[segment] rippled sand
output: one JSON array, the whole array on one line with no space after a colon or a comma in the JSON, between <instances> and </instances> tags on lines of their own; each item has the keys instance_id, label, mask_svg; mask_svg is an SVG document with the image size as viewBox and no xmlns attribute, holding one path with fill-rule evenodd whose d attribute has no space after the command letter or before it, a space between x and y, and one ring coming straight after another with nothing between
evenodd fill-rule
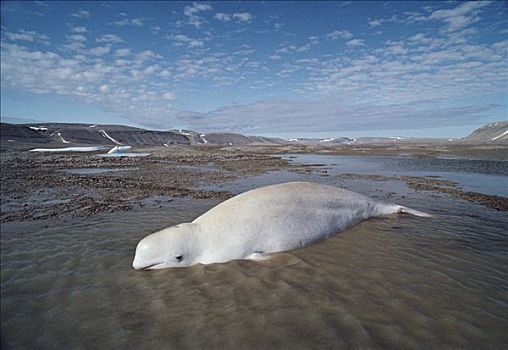
<instances>
[{"instance_id":1,"label":"rippled sand","mask_svg":"<svg viewBox=\"0 0 508 350\"><path fill-rule=\"evenodd\" d=\"M175 349L190 348L213 349L252 349L423 348L502 348L508 345L508 215L476 204L424 193L416 193L391 182L350 181L347 186L366 194L386 197L386 190L398 193L389 200L434 213L431 219L397 215L368 220L325 241L299 250L279 254L265 262L240 261L187 268L136 272L131 267L135 244L145 235L167 226L191 220L216 204L217 200L176 199L161 206L144 206L129 212L102 214L79 220L53 220L2 224L1 253L2 340L11 348L90 348ZM245 180L234 188L253 187L259 179ZM284 177L264 177L264 182L280 182ZM335 179L322 178L322 182L338 185Z\"/></svg>"}]
</instances>

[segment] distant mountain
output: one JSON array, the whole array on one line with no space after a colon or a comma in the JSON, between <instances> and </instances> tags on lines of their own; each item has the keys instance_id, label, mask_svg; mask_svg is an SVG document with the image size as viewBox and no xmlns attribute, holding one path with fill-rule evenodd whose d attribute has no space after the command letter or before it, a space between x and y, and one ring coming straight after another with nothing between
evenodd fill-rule
<instances>
[{"instance_id":1,"label":"distant mountain","mask_svg":"<svg viewBox=\"0 0 508 350\"><path fill-rule=\"evenodd\" d=\"M0 133L2 140L6 139L11 141L18 140L30 140L30 142L39 143L47 143L48 141L47 137L41 133L27 126L13 124L1 123Z\"/></svg>"},{"instance_id":2,"label":"distant mountain","mask_svg":"<svg viewBox=\"0 0 508 350\"><path fill-rule=\"evenodd\" d=\"M321 146L325 146L323 147L341 144L348 144L357 140L345 137L335 138L331 137L329 138L318 139L314 138L294 138L287 140L289 144L296 145L300 145Z\"/></svg>"},{"instance_id":3,"label":"distant mountain","mask_svg":"<svg viewBox=\"0 0 508 350\"><path fill-rule=\"evenodd\" d=\"M508 143L508 121L498 121L481 127L472 132L472 133L462 140L468 141L483 142L504 143Z\"/></svg>"},{"instance_id":4,"label":"distant mountain","mask_svg":"<svg viewBox=\"0 0 508 350\"><path fill-rule=\"evenodd\" d=\"M285 143L283 139L270 138L229 133L217 133L203 134L193 131L182 130L158 131L118 125L108 125L64 123L11 124L1 123L0 129L2 143L10 142L13 146L23 144L45 144L53 146L64 145L132 145L167 146L171 144L196 145L210 145L239 146L255 144L278 144Z\"/></svg>"},{"instance_id":5,"label":"distant mountain","mask_svg":"<svg viewBox=\"0 0 508 350\"><path fill-rule=\"evenodd\" d=\"M21 124L13 124L1 123L0 132L2 141L32 143L39 143L56 145L60 144L87 145L157 145L182 144L190 144L189 139L183 135L169 131L154 131L131 127L114 125L102 125L54 123Z\"/></svg>"},{"instance_id":6,"label":"distant mountain","mask_svg":"<svg viewBox=\"0 0 508 350\"><path fill-rule=\"evenodd\" d=\"M241 134L231 133L199 133L194 131L184 130L171 130L174 132L186 136L192 144L234 146L240 146L258 144L282 144L287 143L285 140L277 138L272 138L257 136L246 136Z\"/></svg>"},{"instance_id":7,"label":"distant mountain","mask_svg":"<svg viewBox=\"0 0 508 350\"><path fill-rule=\"evenodd\" d=\"M257 136L249 136L233 133L200 133L195 131L185 130L157 131L119 125L108 125L65 123L48 123L16 124L0 123L1 140L2 146L15 147L22 149L43 144L49 147L76 146L84 145L103 146L129 145L136 146L167 146L171 144L220 146L271 145L284 145L307 146L320 148L344 144L389 143L424 141L432 141L432 139L407 139L399 137L367 138L350 139L346 137L328 138L299 138L287 140ZM508 143L508 121L499 121L479 128L461 141L467 142L488 143Z\"/></svg>"}]
</instances>

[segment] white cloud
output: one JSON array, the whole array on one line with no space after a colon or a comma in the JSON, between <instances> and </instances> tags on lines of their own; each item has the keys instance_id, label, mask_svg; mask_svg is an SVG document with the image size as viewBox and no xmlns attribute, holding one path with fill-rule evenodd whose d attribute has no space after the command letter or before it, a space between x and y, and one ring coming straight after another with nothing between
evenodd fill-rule
<instances>
[{"instance_id":1,"label":"white cloud","mask_svg":"<svg viewBox=\"0 0 508 350\"><path fill-rule=\"evenodd\" d=\"M144 25L143 20L142 18L134 18L130 19L128 18L124 18L124 19L116 21L115 21L112 23L118 26L131 26L140 27Z\"/></svg>"},{"instance_id":2,"label":"white cloud","mask_svg":"<svg viewBox=\"0 0 508 350\"><path fill-rule=\"evenodd\" d=\"M71 35L66 35L66 44L62 46L62 49L72 51L79 51L79 50L84 48L85 47L85 43L87 39L84 35L78 34L75 34Z\"/></svg>"},{"instance_id":3,"label":"white cloud","mask_svg":"<svg viewBox=\"0 0 508 350\"><path fill-rule=\"evenodd\" d=\"M137 61L143 61L153 59L162 59L163 57L159 54L151 50L146 50L139 53L135 56Z\"/></svg>"},{"instance_id":4,"label":"white cloud","mask_svg":"<svg viewBox=\"0 0 508 350\"><path fill-rule=\"evenodd\" d=\"M144 69L143 72L146 75L150 75L155 73L159 71L160 71L161 67L157 64L152 64Z\"/></svg>"},{"instance_id":5,"label":"white cloud","mask_svg":"<svg viewBox=\"0 0 508 350\"><path fill-rule=\"evenodd\" d=\"M84 48L85 47L85 43L87 39L84 35L80 34L73 34L69 35L65 35L66 40L66 44L65 44L59 49L63 50L72 51L76 51L76 52Z\"/></svg>"},{"instance_id":6,"label":"white cloud","mask_svg":"<svg viewBox=\"0 0 508 350\"><path fill-rule=\"evenodd\" d=\"M36 94L54 94L72 97L86 103L97 105L111 111L133 116L140 111L149 118L167 114L169 108L167 102L162 102L161 95L173 90L166 81L147 79L148 76L171 76L170 67L162 67L163 57L153 51L148 50L129 55L130 59L105 60L106 55L111 54L109 45L96 47L88 50L80 48L78 54L64 50L60 54L49 51L45 52L10 43L3 43L1 47L2 62L1 69L1 80L2 88L13 88ZM76 43L83 43L84 37L74 37Z\"/></svg>"},{"instance_id":7,"label":"white cloud","mask_svg":"<svg viewBox=\"0 0 508 350\"><path fill-rule=\"evenodd\" d=\"M127 48L123 48L121 49L117 49L115 52L115 56L118 57L124 57L130 55L131 51L131 50Z\"/></svg>"},{"instance_id":8,"label":"white cloud","mask_svg":"<svg viewBox=\"0 0 508 350\"><path fill-rule=\"evenodd\" d=\"M199 14L197 13L214 10L213 9L210 5L202 3L193 2L192 5L189 5L185 6L184 11L184 15L188 17L188 23L199 29L200 29L202 25L205 21L203 17L198 15Z\"/></svg>"},{"instance_id":9,"label":"white cloud","mask_svg":"<svg viewBox=\"0 0 508 350\"><path fill-rule=\"evenodd\" d=\"M269 56L269 59L274 60L278 60L282 59L282 57L278 55L273 55Z\"/></svg>"},{"instance_id":10,"label":"white cloud","mask_svg":"<svg viewBox=\"0 0 508 350\"><path fill-rule=\"evenodd\" d=\"M143 23L142 19L139 18L135 18L131 20L131 24L135 26L143 26Z\"/></svg>"},{"instance_id":11,"label":"white cloud","mask_svg":"<svg viewBox=\"0 0 508 350\"><path fill-rule=\"evenodd\" d=\"M345 43L349 47L357 47L364 46L365 44L364 40L360 39L353 39Z\"/></svg>"},{"instance_id":12,"label":"white cloud","mask_svg":"<svg viewBox=\"0 0 508 350\"><path fill-rule=\"evenodd\" d=\"M310 44L315 45L319 44L319 37L317 36L311 36L309 37L308 38L308 39L310 43Z\"/></svg>"},{"instance_id":13,"label":"white cloud","mask_svg":"<svg viewBox=\"0 0 508 350\"><path fill-rule=\"evenodd\" d=\"M96 41L100 43L120 43L124 42L120 37L114 34L105 34L96 38Z\"/></svg>"},{"instance_id":14,"label":"white cloud","mask_svg":"<svg viewBox=\"0 0 508 350\"><path fill-rule=\"evenodd\" d=\"M385 19L377 18L379 19L369 19L368 22L369 27L374 28L380 26L384 23L391 22L397 22L399 21L397 16L395 15L394 15L389 18Z\"/></svg>"},{"instance_id":15,"label":"white cloud","mask_svg":"<svg viewBox=\"0 0 508 350\"><path fill-rule=\"evenodd\" d=\"M203 42L202 40L194 39L182 34L178 34L170 37L174 42L175 45L178 46L186 45L190 48L201 47L203 46Z\"/></svg>"},{"instance_id":16,"label":"white cloud","mask_svg":"<svg viewBox=\"0 0 508 350\"><path fill-rule=\"evenodd\" d=\"M295 50L296 53L306 52L306 51L310 50L311 46L311 44L309 43L307 44L306 44L300 47Z\"/></svg>"},{"instance_id":17,"label":"white cloud","mask_svg":"<svg viewBox=\"0 0 508 350\"><path fill-rule=\"evenodd\" d=\"M353 38L353 34L350 32L346 30L336 30L327 34L327 37L332 40L336 40L340 38L343 39L348 40L352 38Z\"/></svg>"},{"instance_id":18,"label":"white cloud","mask_svg":"<svg viewBox=\"0 0 508 350\"><path fill-rule=\"evenodd\" d=\"M79 10L78 12L74 13L71 14L71 16L78 18L89 18L90 16L90 12L86 10Z\"/></svg>"},{"instance_id":19,"label":"white cloud","mask_svg":"<svg viewBox=\"0 0 508 350\"><path fill-rule=\"evenodd\" d=\"M73 27L71 30L71 32L78 33L83 33L87 32L87 31L86 27L80 26L76 27Z\"/></svg>"},{"instance_id":20,"label":"white cloud","mask_svg":"<svg viewBox=\"0 0 508 350\"><path fill-rule=\"evenodd\" d=\"M72 35L66 35L66 38L70 41L79 42L83 42L87 41L87 38L83 35L79 34L76 34Z\"/></svg>"},{"instance_id":21,"label":"white cloud","mask_svg":"<svg viewBox=\"0 0 508 350\"><path fill-rule=\"evenodd\" d=\"M247 12L243 12L239 13L233 13L232 18L237 21L240 22L250 22L253 18L254 16L251 14Z\"/></svg>"},{"instance_id":22,"label":"white cloud","mask_svg":"<svg viewBox=\"0 0 508 350\"><path fill-rule=\"evenodd\" d=\"M396 45L391 47L391 51L393 54L400 55L404 55L406 54L408 50L403 47L399 45Z\"/></svg>"},{"instance_id":23,"label":"white cloud","mask_svg":"<svg viewBox=\"0 0 508 350\"><path fill-rule=\"evenodd\" d=\"M50 38L49 36L45 34L41 34L37 32L33 31L20 30L19 32L15 33L6 32L4 33L6 37L10 40L15 41L21 41L34 42L38 41L46 44L49 43Z\"/></svg>"},{"instance_id":24,"label":"white cloud","mask_svg":"<svg viewBox=\"0 0 508 350\"><path fill-rule=\"evenodd\" d=\"M199 12L213 10L213 8L209 5L207 4L194 2L193 4L189 6L185 6L184 13L187 16L191 16Z\"/></svg>"},{"instance_id":25,"label":"white cloud","mask_svg":"<svg viewBox=\"0 0 508 350\"><path fill-rule=\"evenodd\" d=\"M214 18L221 21L228 22L232 20L232 16L230 14L222 13L216 13L214 16Z\"/></svg>"},{"instance_id":26,"label":"white cloud","mask_svg":"<svg viewBox=\"0 0 508 350\"><path fill-rule=\"evenodd\" d=\"M311 37L308 39L312 39L307 43L301 46L297 46L288 44L286 44L275 51L276 53L281 54L289 54L300 53L305 52L310 50L312 46L316 45L320 42L319 41L314 39L316 37ZM275 56L280 57L277 55L272 55Z\"/></svg>"},{"instance_id":27,"label":"white cloud","mask_svg":"<svg viewBox=\"0 0 508 350\"><path fill-rule=\"evenodd\" d=\"M92 48L89 50L90 54L97 56L102 56L109 53L111 49L111 46L107 45L105 46L101 46Z\"/></svg>"},{"instance_id":28,"label":"white cloud","mask_svg":"<svg viewBox=\"0 0 508 350\"><path fill-rule=\"evenodd\" d=\"M479 20L478 14L480 13L479 9L490 4L492 1L468 1L470 2L465 2L456 7L452 9L440 10L435 11L426 19L431 20L439 20L444 21L447 25L445 30L449 32L453 32L461 29Z\"/></svg>"}]
</instances>

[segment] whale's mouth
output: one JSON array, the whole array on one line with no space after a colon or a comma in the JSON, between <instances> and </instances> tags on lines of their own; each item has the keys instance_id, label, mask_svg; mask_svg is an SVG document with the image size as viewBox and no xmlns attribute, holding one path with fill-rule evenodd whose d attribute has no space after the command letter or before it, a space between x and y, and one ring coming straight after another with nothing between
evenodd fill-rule
<instances>
[{"instance_id":1,"label":"whale's mouth","mask_svg":"<svg viewBox=\"0 0 508 350\"><path fill-rule=\"evenodd\" d=\"M133 266L135 270L140 270L155 269L162 268L156 266L160 266L164 264L163 262L157 262L159 263L155 263L144 266Z\"/></svg>"}]
</instances>

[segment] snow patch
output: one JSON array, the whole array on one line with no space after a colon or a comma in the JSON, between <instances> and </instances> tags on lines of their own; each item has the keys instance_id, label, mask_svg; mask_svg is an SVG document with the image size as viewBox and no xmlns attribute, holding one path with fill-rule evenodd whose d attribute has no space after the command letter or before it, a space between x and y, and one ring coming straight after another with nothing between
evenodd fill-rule
<instances>
[{"instance_id":1,"label":"snow patch","mask_svg":"<svg viewBox=\"0 0 508 350\"><path fill-rule=\"evenodd\" d=\"M57 131L56 133L60 138L63 143L70 143L70 142L65 140L61 134L61 133Z\"/></svg>"},{"instance_id":2,"label":"snow patch","mask_svg":"<svg viewBox=\"0 0 508 350\"><path fill-rule=\"evenodd\" d=\"M293 142L297 142L298 140L299 139L291 138L293 139L289 139L288 141Z\"/></svg>"},{"instance_id":3,"label":"snow patch","mask_svg":"<svg viewBox=\"0 0 508 350\"><path fill-rule=\"evenodd\" d=\"M93 124L95 125L91 125L88 127L93 128L97 126L97 124Z\"/></svg>"},{"instance_id":4,"label":"snow patch","mask_svg":"<svg viewBox=\"0 0 508 350\"><path fill-rule=\"evenodd\" d=\"M335 138L328 138L320 140L320 142L330 142L335 140Z\"/></svg>"},{"instance_id":5,"label":"snow patch","mask_svg":"<svg viewBox=\"0 0 508 350\"><path fill-rule=\"evenodd\" d=\"M115 146L106 153L108 154L119 153L123 153L123 152L132 148L132 146Z\"/></svg>"},{"instance_id":6,"label":"snow patch","mask_svg":"<svg viewBox=\"0 0 508 350\"><path fill-rule=\"evenodd\" d=\"M207 144L208 142L205 137L205 134L200 134L199 136L201 140L202 140L204 144Z\"/></svg>"},{"instance_id":7,"label":"snow patch","mask_svg":"<svg viewBox=\"0 0 508 350\"><path fill-rule=\"evenodd\" d=\"M48 128L41 126L37 127L29 127L30 129L38 131L47 131L48 129Z\"/></svg>"},{"instance_id":8,"label":"snow patch","mask_svg":"<svg viewBox=\"0 0 508 350\"><path fill-rule=\"evenodd\" d=\"M506 130L506 131L499 135L491 139L493 141L498 139L508 134L508 130Z\"/></svg>"},{"instance_id":9,"label":"snow patch","mask_svg":"<svg viewBox=\"0 0 508 350\"><path fill-rule=\"evenodd\" d=\"M106 138L110 140L116 144L119 145L123 144L114 139L109 135L107 133L105 130L102 129L98 131Z\"/></svg>"},{"instance_id":10,"label":"snow patch","mask_svg":"<svg viewBox=\"0 0 508 350\"><path fill-rule=\"evenodd\" d=\"M192 136L192 134L187 132L185 132L181 129L179 129L178 132L183 135L188 136Z\"/></svg>"},{"instance_id":11,"label":"snow patch","mask_svg":"<svg viewBox=\"0 0 508 350\"><path fill-rule=\"evenodd\" d=\"M104 149L104 147L100 146L92 146L90 147L77 147L57 148L38 148L30 150L30 152L91 152L98 151Z\"/></svg>"},{"instance_id":12,"label":"snow patch","mask_svg":"<svg viewBox=\"0 0 508 350\"><path fill-rule=\"evenodd\" d=\"M132 148L132 146L114 146L113 148L109 150L106 154L98 155L101 157L143 157L151 155L148 153L136 153L126 152L124 151L128 150Z\"/></svg>"}]
</instances>

